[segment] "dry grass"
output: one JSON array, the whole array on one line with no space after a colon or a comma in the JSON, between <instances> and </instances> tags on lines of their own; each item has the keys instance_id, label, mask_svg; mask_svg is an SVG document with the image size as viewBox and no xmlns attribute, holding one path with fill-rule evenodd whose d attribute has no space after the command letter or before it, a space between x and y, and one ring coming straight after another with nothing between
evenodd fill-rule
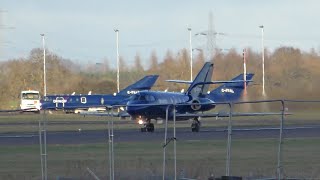
<instances>
[{"instance_id":1,"label":"dry grass","mask_svg":"<svg viewBox=\"0 0 320 180\"><path fill-rule=\"evenodd\" d=\"M86 179L92 179L86 169L88 167L102 179L106 179L109 173L108 162L108 145L102 144L89 144L85 145L48 145L48 171L49 179L54 179L58 176L63 177L72 177ZM218 176L225 175L226 151L226 144L224 140L216 140L212 141L177 141L177 166L178 174L182 174L186 177L200 179L205 179L211 174ZM145 179L149 176L162 176L162 164L163 154L161 142L129 142L127 143L115 143L115 171L116 179ZM248 140L235 140L233 141L231 174L236 175L255 178L275 176L277 163L277 139L250 139ZM320 178L320 151L319 138L312 139L287 139L284 143L284 172L287 177L312 178ZM7 146L0 149L1 164L0 165L0 179L40 179L40 159L38 146ZM173 176L173 146L171 143L167 149L167 175Z\"/></svg>"}]
</instances>

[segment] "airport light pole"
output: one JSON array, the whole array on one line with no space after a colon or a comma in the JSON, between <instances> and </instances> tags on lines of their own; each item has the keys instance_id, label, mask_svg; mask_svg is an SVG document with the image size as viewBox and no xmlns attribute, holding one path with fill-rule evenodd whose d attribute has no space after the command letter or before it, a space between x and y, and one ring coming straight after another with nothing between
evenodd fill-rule
<instances>
[{"instance_id":1,"label":"airport light pole","mask_svg":"<svg viewBox=\"0 0 320 180\"><path fill-rule=\"evenodd\" d=\"M193 68L193 54L192 50L193 52L192 47L192 37L191 33L192 29L189 27L188 29L189 33L189 37L190 51L190 81L194 80L193 79L193 70L192 72Z\"/></svg>"},{"instance_id":2,"label":"airport light pole","mask_svg":"<svg viewBox=\"0 0 320 180\"><path fill-rule=\"evenodd\" d=\"M265 96L265 69L264 54L264 26L262 25L258 27L261 28L262 38L262 43L261 41L262 45L262 75L263 73L262 77L262 81L263 85L262 90L262 95Z\"/></svg>"},{"instance_id":3,"label":"airport light pole","mask_svg":"<svg viewBox=\"0 0 320 180\"><path fill-rule=\"evenodd\" d=\"M44 96L46 96L46 60L45 56L46 58L45 43L45 34L39 34L42 36L43 50L43 74L44 90Z\"/></svg>"},{"instance_id":4,"label":"airport light pole","mask_svg":"<svg viewBox=\"0 0 320 180\"><path fill-rule=\"evenodd\" d=\"M246 49L243 49L243 68L244 74L243 72L244 76L243 74L244 82L244 94L248 93L246 91L246 83L247 85L246 78L246 58L247 54L246 53Z\"/></svg>"},{"instance_id":5,"label":"airport light pole","mask_svg":"<svg viewBox=\"0 0 320 180\"><path fill-rule=\"evenodd\" d=\"M47 142L46 133L47 129L46 124L46 112L44 109L42 121L41 119L39 122L39 140L40 146L41 162L42 178L43 180L47 180ZM39 34L42 36L43 52L43 73L44 91L44 96L46 96L46 61L45 56L46 58L45 43L45 34L41 33L43 34Z\"/></svg>"},{"instance_id":6,"label":"airport light pole","mask_svg":"<svg viewBox=\"0 0 320 180\"><path fill-rule=\"evenodd\" d=\"M118 94L120 90L119 89L119 31L118 29L114 29L114 30L116 33L116 39L117 53L117 88Z\"/></svg>"}]
</instances>

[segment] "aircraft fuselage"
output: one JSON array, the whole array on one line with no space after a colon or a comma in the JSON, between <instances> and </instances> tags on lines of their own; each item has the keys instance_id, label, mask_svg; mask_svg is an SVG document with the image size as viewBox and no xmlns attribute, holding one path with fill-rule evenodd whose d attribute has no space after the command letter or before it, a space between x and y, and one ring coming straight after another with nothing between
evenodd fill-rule
<instances>
[{"instance_id":1,"label":"aircraft fuselage","mask_svg":"<svg viewBox=\"0 0 320 180\"><path fill-rule=\"evenodd\" d=\"M99 107L103 107L117 105L125 105L127 102L130 96L116 95L47 95L42 102L42 107L45 109L73 109L80 108Z\"/></svg>"},{"instance_id":2,"label":"aircraft fuselage","mask_svg":"<svg viewBox=\"0 0 320 180\"><path fill-rule=\"evenodd\" d=\"M157 118L166 119L166 111L169 104L177 104L176 105L176 113L191 113L203 111L207 111L214 108L215 106L211 100L205 97L198 97L197 99L193 99L192 96L181 93L169 92L142 91L136 94L131 97L127 104L127 110L128 114L134 118L140 117L144 117L148 119L159 119ZM172 111L173 107L172 105L169 108L169 117L171 118L173 115ZM206 103L205 105L201 105L198 103Z\"/></svg>"}]
</instances>

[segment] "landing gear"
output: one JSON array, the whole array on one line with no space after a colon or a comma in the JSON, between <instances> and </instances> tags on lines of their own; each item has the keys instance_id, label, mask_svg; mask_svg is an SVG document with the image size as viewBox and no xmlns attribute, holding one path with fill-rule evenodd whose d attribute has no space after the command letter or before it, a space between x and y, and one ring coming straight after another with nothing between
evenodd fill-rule
<instances>
[{"instance_id":1,"label":"landing gear","mask_svg":"<svg viewBox=\"0 0 320 180\"><path fill-rule=\"evenodd\" d=\"M141 132L154 132L154 124L150 122L152 121L150 119L145 122L147 123L145 123L143 128L141 128Z\"/></svg>"},{"instance_id":2,"label":"landing gear","mask_svg":"<svg viewBox=\"0 0 320 180\"><path fill-rule=\"evenodd\" d=\"M192 133L193 132L199 132L201 124L199 120L198 121L198 117L196 117L196 119L195 117L191 126Z\"/></svg>"}]
</instances>

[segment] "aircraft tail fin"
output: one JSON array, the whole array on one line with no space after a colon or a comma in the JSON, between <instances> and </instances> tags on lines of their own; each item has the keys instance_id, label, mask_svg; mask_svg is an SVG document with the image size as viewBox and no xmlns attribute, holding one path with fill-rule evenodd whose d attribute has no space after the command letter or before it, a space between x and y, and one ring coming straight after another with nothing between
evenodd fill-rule
<instances>
[{"instance_id":1,"label":"aircraft tail fin","mask_svg":"<svg viewBox=\"0 0 320 180\"><path fill-rule=\"evenodd\" d=\"M145 90L150 90L151 88L155 83L159 76L160 75L148 75L133 84L120 91L118 94L123 95L128 95L137 93L138 91Z\"/></svg>"},{"instance_id":2,"label":"aircraft tail fin","mask_svg":"<svg viewBox=\"0 0 320 180\"><path fill-rule=\"evenodd\" d=\"M252 79L254 75L255 74L249 73L247 74L246 75L246 81L244 81L244 74L241 74L231 80L232 81L240 81L238 82L226 83L211 91L209 95L208 95L210 99L216 102L225 102L236 101L240 99L242 95L245 88Z\"/></svg>"},{"instance_id":3,"label":"aircraft tail fin","mask_svg":"<svg viewBox=\"0 0 320 180\"><path fill-rule=\"evenodd\" d=\"M210 62L206 62L203 67L195 78L186 92L186 94L190 94L193 97L197 97L202 95L206 95L209 87L209 84L204 84L204 82L211 82L211 80L213 72L213 63Z\"/></svg>"}]
</instances>

